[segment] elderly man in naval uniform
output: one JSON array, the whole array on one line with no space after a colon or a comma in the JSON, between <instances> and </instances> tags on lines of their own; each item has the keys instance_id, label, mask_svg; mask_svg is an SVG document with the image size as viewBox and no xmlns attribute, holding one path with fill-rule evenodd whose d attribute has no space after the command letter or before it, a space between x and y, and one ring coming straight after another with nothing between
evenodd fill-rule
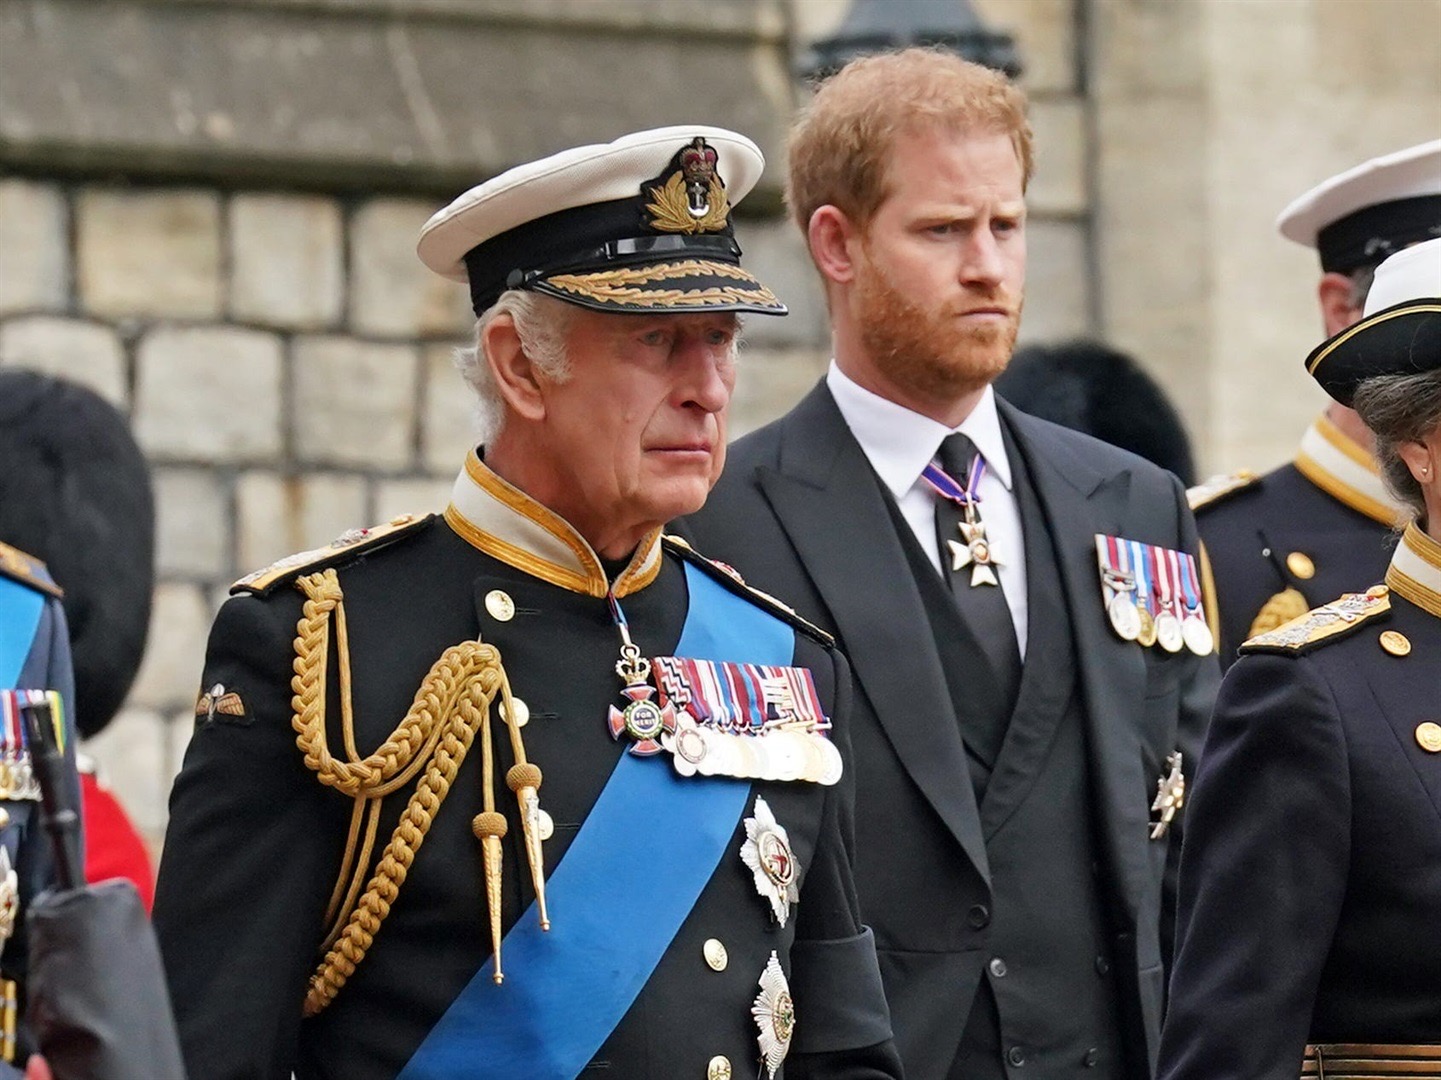
<instances>
[{"instance_id":1,"label":"elderly man in naval uniform","mask_svg":"<svg viewBox=\"0 0 1441 1080\"><path fill-rule=\"evenodd\" d=\"M852 877L847 665L825 635L662 533L668 519L699 508L723 466L739 312L785 313L772 292L741 267L729 210L759 179L763 158L749 139L715 127L670 127L570 151L514 169L464 194L425 225L418 250L428 267L470 287L478 342L460 364L485 413L485 443L467 456L443 515L396 519L242 579L212 631L191 744L175 787L155 910L189 1071L194 1077L342 1080L609 1076L637 1080L899 1076L872 939L860 922Z\"/></svg>"}]
</instances>

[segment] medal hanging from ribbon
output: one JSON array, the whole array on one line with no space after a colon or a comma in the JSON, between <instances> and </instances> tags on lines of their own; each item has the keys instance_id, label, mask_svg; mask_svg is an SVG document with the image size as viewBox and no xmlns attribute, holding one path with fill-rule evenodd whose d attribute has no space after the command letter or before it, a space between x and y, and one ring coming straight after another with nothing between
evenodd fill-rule
<instances>
[{"instance_id":1,"label":"medal hanging from ribbon","mask_svg":"<svg viewBox=\"0 0 1441 1080\"><path fill-rule=\"evenodd\" d=\"M1153 570L1153 580L1157 586L1155 623L1157 644L1166 651L1175 654L1184 648L1182 620L1177 610L1179 594L1179 583L1176 578L1176 565L1169 558L1176 553L1157 547L1148 547L1147 555Z\"/></svg>"},{"instance_id":2,"label":"medal hanging from ribbon","mask_svg":"<svg viewBox=\"0 0 1441 1080\"><path fill-rule=\"evenodd\" d=\"M675 731L674 710L669 706L662 707L653 700L655 689L650 683L651 665L631 639L626 618L613 592L608 592L607 597L613 619L621 635L622 646L615 670L623 685L621 693L628 703L619 708L612 706L609 711L608 724L613 738L618 739L623 732L633 740L628 750L633 754L645 757L662 751L661 734Z\"/></svg>"},{"instance_id":3,"label":"medal hanging from ribbon","mask_svg":"<svg viewBox=\"0 0 1441 1080\"><path fill-rule=\"evenodd\" d=\"M1123 544L1128 550L1128 557L1135 574L1137 583L1136 596L1136 604L1140 625L1137 641L1145 647L1150 647L1156 644L1156 628L1153 610L1154 601L1152 595L1154 586L1146 546L1136 541L1124 540Z\"/></svg>"},{"instance_id":4,"label":"medal hanging from ribbon","mask_svg":"<svg viewBox=\"0 0 1441 1080\"><path fill-rule=\"evenodd\" d=\"M953 540L947 540L952 559L951 571L959 571L968 566L972 568L970 586L1000 584L995 570L1003 564L993 550L978 508L980 502L979 485L986 472L985 457L976 452L964 487L947 473L934 461L926 466L921 476L938 495L955 503L961 508L963 519L958 524L964 543Z\"/></svg>"},{"instance_id":5,"label":"medal hanging from ribbon","mask_svg":"<svg viewBox=\"0 0 1441 1080\"><path fill-rule=\"evenodd\" d=\"M1183 636L1186 646L1196 655L1210 655L1215 649L1215 640L1202 608L1201 594L1198 571L1195 558L1189 554L1171 552L1172 557L1177 559L1180 564L1180 572L1185 608L1182 623Z\"/></svg>"},{"instance_id":6,"label":"medal hanging from ribbon","mask_svg":"<svg viewBox=\"0 0 1441 1080\"><path fill-rule=\"evenodd\" d=\"M1135 575L1131 572L1126 544L1116 537L1097 534L1095 538L1102 585L1104 606L1113 629L1125 641L1135 641L1140 634L1140 622L1134 598L1137 586Z\"/></svg>"},{"instance_id":7,"label":"medal hanging from ribbon","mask_svg":"<svg viewBox=\"0 0 1441 1080\"><path fill-rule=\"evenodd\" d=\"M64 734L65 730L63 700L58 692L51 690L2 690L0 694L0 799L39 800L41 796L38 779L34 776L26 727L20 711L22 705L48 701L57 745L63 753L65 744Z\"/></svg>"}]
</instances>

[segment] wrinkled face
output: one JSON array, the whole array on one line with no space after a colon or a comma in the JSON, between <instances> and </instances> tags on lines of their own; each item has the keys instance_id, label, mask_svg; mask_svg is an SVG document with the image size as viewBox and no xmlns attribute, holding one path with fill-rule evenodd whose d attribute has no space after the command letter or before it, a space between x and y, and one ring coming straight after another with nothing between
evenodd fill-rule
<instances>
[{"instance_id":1,"label":"wrinkled face","mask_svg":"<svg viewBox=\"0 0 1441 1080\"><path fill-rule=\"evenodd\" d=\"M571 374L562 382L544 381L547 462L565 489L566 517L587 536L653 527L699 509L723 468L726 442L726 410L734 387L738 320L734 313L666 315L622 315L577 311L567 340Z\"/></svg>"},{"instance_id":2,"label":"wrinkled face","mask_svg":"<svg viewBox=\"0 0 1441 1080\"><path fill-rule=\"evenodd\" d=\"M853 299L862 342L870 361L881 376L911 396L947 403L986 385L1005 368L1014 346L1023 298L1026 252L1022 170L1010 138L1001 134L968 134L942 130L899 137L888 168L889 193L859 238Z\"/></svg>"}]
</instances>

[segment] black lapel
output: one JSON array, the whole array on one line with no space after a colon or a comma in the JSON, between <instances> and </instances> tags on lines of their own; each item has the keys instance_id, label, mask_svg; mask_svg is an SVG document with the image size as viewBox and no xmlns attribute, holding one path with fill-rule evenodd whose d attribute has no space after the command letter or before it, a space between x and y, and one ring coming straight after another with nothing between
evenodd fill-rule
<instances>
[{"instance_id":1,"label":"black lapel","mask_svg":"<svg viewBox=\"0 0 1441 1080\"><path fill-rule=\"evenodd\" d=\"M989 873L976 801L950 695L922 600L886 507L880 483L822 382L782 422L778 471L759 469L758 482L829 612L858 679L904 767L987 881Z\"/></svg>"},{"instance_id":2,"label":"black lapel","mask_svg":"<svg viewBox=\"0 0 1441 1080\"><path fill-rule=\"evenodd\" d=\"M1145 691L1145 661L1140 646L1122 641L1111 629L1104 610L1094 538L1096 534L1118 535L1126 516L1130 485L1130 471L1106 474L1087 463L1063 430L1025 415L998 398L998 406L1027 465L1054 541L1063 592L1069 610L1086 713L1088 749L1102 841L1116 871L1120 895L1134 921L1151 878L1148 804L1136 794L1147 790L1153 780L1145 774L1142 752L1142 707Z\"/></svg>"}]
</instances>

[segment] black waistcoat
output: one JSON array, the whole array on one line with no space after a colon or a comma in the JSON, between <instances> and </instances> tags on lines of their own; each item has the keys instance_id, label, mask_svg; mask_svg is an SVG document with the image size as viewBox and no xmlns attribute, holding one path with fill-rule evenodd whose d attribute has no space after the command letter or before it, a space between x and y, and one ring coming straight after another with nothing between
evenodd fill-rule
<instances>
[{"instance_id":1,"label":"black waistcoat","mask_svg":"<svg viewBox=\"0 0 1441 1080\"><path fill-rule=\"evenodd\" d=\"M971 1016L956 1018L966 1029L953 1074L967 1080L1121 1076L1123 1067L1114 985L1095 864L1099 854L1093 833L1084 716L1072 632L1050 528L1020 457L1008 440L1026 547L1028 638L1019 695L1010 717L982 714L1003 707L1001 695L950 592L903 522L898 521L935 635L963 735L974 725L999 723L1007 729L1000 754L990 769L968 749L971 780L976 789L992 881L990 960Z\"/></svg>"}]
</instances>

